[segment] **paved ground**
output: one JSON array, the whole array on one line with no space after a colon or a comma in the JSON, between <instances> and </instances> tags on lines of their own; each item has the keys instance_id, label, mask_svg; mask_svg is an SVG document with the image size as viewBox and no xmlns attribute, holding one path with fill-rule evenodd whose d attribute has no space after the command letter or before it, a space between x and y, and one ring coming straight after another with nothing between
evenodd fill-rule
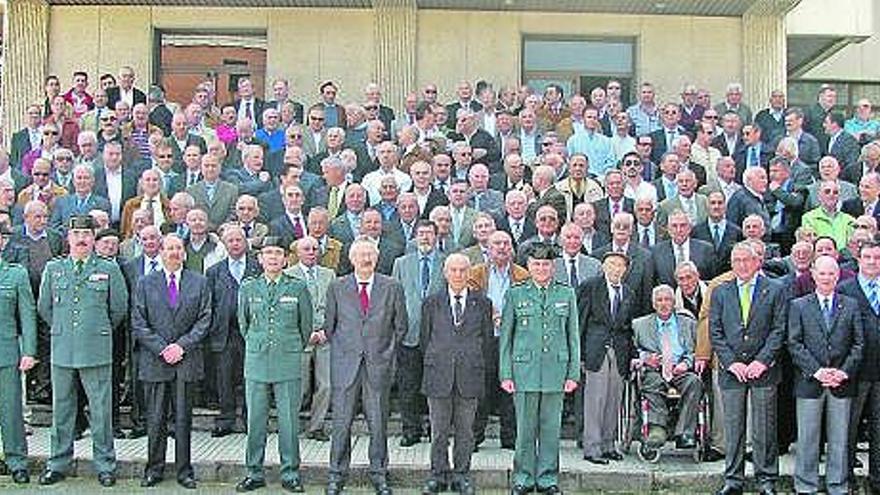
<instances>
[{"instance_id":1,"label":"paved ground","mask_svg":"<svg viewBox=\"0 0 880 495\"><path fill-rule=\"evenodd\" d=\"M582 460L574 442L564 441L561 456L561 486L570 493L616 492L621 493L665 492L672 493L709 493L720 485L723 462L696 464L688 453L667 454L655 465L647 465L631 454L624 461L606 466L595 466ZM146 438L116 441L116 446L121 484L112 492L125 493L233 493L235 483L244 475L243 458L245 435L235 434L219 439L212 438L208 432L194 431L193 436L193 456L197 477L202 482L197 492L179 490L173 480L164 482L160 490L141 490L137 485L146 457ZM429 444L422 443L410 448L400 448L395 437L389 440L391 481L399 494L415 493L427 475L429 464ZM512 452L500 449L497 439L490 439L473 458L474 477L481 494L501 494L508 483L508 476L512 463ZM89 435L75 444L76 472L79 477L57 487L39 488L34 484L25 489L19 489L3 478L0 482L0 492L15 491L19 493L107 493L97 485L89 460L92 454ZM310 486L309 493L322 493L321 485L325 478L330 444L302 439L301 444L304 480ZM364 471L367 466L367 436L355 437L352 453L353 476L351 493L368 493ZM29 439L30 453L35 462L32 471L39 472L48 454L49 435L47 428L38 428ZM277 436L273 434L269 437L266 458L270 488L257 493L280 493L277 481ZM793 468L793 455L786 455L781 459L782 487L790 486L790 478ZM168 459L173 459L173 440L169 440Z\"/></svg>"}]
</instances>

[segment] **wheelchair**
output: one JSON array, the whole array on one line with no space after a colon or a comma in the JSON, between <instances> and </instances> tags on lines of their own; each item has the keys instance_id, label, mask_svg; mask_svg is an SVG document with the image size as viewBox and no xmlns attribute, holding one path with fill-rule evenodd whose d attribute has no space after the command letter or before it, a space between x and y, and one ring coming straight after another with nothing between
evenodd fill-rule
<instances>
[{"instance_id":1,"label":"wheelchair","mask_svg":"<svg viewBox=\"0 0 880 495\"><path fill-rule=\"evenodd\" d=\"M658 463L664 452L681 452L668 437L662 447L650 446L647 441L650 427L648 420L651 404L641 393L645 368L633 366L631 374L624 387L623 399L619 419L620 444L624 452L629 453L635 440L639 443L637 454L642 461L650 463ZM694 433L696 444L691 454L695 462L700 463L710 442L711 408L706 390L711 390L711 384L706 384L705 374L699 377L703 385L703 392L698 402L697 423ZM670 385L666 391L667 409L667 424L664 425L667 432L673 431L680 413L681 393Z\"/></svg>"}]
</instances>

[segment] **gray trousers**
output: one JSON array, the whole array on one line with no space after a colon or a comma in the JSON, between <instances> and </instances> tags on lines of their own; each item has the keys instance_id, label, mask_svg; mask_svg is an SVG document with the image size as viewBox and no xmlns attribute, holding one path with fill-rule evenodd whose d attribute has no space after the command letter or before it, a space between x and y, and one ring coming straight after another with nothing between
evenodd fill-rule
<instances>
[{"instance_id":1,"label":"gray trousers","mask_svg":"<svg viewBox=\"0 0 880 495\"><path fill-rule=\"evenodd\" d=\"M306 428L307 432L323 431L326 416L329 410L331 398L330 371L330 352L329 343L317 346L309 345L302 355L302 396L301 403L305 404L310 394L312 398L310 409L310 419ZM314 387L310 379L312 365L314 363Z\"/></svg>"},{"instance_id":2,"label":"gray trousers","mask_svg":"<svg viewBox=\"0 0 880 495\"><path fill-rule=\"evenodd\" d=\"M346 481L350 469L351 453L351 428L359 400L363 400L363 406L369 430L369 443L368 452L370 465L369 476L374 483L386 481L388 460L387 445L387 424L389 413L390 382L379 388L374 388L370 383L367 375L366 364L362 361L353 382L348 388L336 387L332 389L333 412L329 474L330 481Z\"/></svg>"},{"instance_id":3,"label":"gray trousers","mask_svg":"<svg viewBox=\"0 0 880 495\"><path fill-rule=\"evenodd\" d=\"M880 492L880 381L859 381L858 386L858 394L852 403L849 428L849 461L850 470L855 458L860 420L864 411L868 421L869 445L868 465L869 481L871 488Z\"/></svg>"},{"instance_id":4,"label":"gray trousers","mask_svg":"<svg viewBox=\"0 0 880 495\"><path fill-rule=\"evenodd\" d=\"M438 481L448 483L454 480L460 480L468 476L471 464L471 457L474 447L473 425L478 403L478 398L468 398L460 396L454 389L449 397L428 397L429 416L431 427L431 465L432 477ZM449 437L452 430L454 437L453 456L454 476L450 478L449 453Z\"/></svg>"},{"instance_id":5,"label":"gray trousers","mask_svg":"<svg viewBox=\"0 0 880 495\"><path fill-rule=\"evenodd\" d=\"M724 403L721 389L719 383L719 378L720 374L725 372L716 367L712 372L712 399L711 404L712 410L710 432L711 444L717 450L723 453L726 447L724 428Z\"/></svg>"},{"instance_id":6,"label":"gray trousers","mask_svg":"<svg viewBox=\"0 0 880 495\"><path fill-rule=\"evenodd\" d=\"M93 448L93 461L97 472L115 472L116 462L112 429L112 365L107 365L82 368L69 368L52 365L51 370L53 411L50 437L51 453L47 463L47 469L65 474L69 471L74 451L74 425L76 420L78 395L76 388L77 379L82 383L88 400L90 415L90 425Z\"/></svg>"},{"instance_id":7,"label":"gray trousers","mask_svg":"<svg viewBox=\"0 0 880 495\"><path fill-rule=\"evenodd\" d=\"M648 417L648 424L667 428L668 422L667 390L670 384L681 394L679 405L679 412L675 429L675 435L690 434L695 435L699 409L699 402L702 396L703 387L700 378L694 372L688 372L675 376L667 383L659 371L646 369L642 378L641 391L649 404Z\"/></svg>"},{"instance_id":8,"label":"gray trousers","mask_svg":"<svg viewBox=\"0 0 880 495\"><path fill-rule=\"evenodd\" d=\"M584 455L598 457L605 453L614 451L618 430L618 418L622 398L623 382L617 368L617 360L613 349L608 348L605 359L597 372L586 371L584 381L584 420L583 441Z\"/></svg>"},{"instance_id":9,"label":"gray trousers","mask_svg":"<svg viewBox=\"0 0 880 495\"><path fill-rule=\"evenodd\" d=\"M848 421L841 418L849 418L852 399L835 397L826 389L818 399L796 398L797 416L797 451L794 481L796 491L802 493L816 493L819 488L819 454L820 450L823 410L826 418L825 425L827 436L826 473L826 490L831 495L847 494L848 464Z\"/></svg>"},{"instance_id":10,"label":"gray trousers","mask_svg":"<svg viewBox=\"0 0 880 495\"><path fill-rule=\"evenodd\" d=\"M751 438L756 481L763 488L774 488L778 477L778 447L776 435L776 425L777 389L775 385L760 387L745 386L741 388L722 389L722 398L724 405L724 419L726 450L725 482L727 486L742 490L745 480L745 463L744 459L746 440L747 401L751 394Z\"/></svg>"}]
</instances>

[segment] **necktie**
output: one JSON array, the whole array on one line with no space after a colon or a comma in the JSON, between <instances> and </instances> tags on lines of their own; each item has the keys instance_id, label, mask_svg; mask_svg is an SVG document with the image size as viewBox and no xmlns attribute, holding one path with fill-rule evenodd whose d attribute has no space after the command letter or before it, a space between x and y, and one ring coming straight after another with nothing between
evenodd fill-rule
<instances>
[{"instance_id":1,"label":"necktie","mask_svg":"<svg viewBox=\"0 0 880 495\"><path fill-rule=\"evenodd\" d=\"M671 151L673 147L673 143L676 136L674 131L668 129L667 134L667 145L666 149Z\"/></svg>"},{"instance_id":2,"label":"necktie","mask_svg":"<svg viewBox=\"0 0 880 495\"><path fill-rule=\"evenodd\" d=\"M462 297L459 293L453 297L455 300L453 306L453 322L455 326L461 326L463 314Z\"/></svg>"},{"instance_id":3,"label":"necktie","mask_svg":"<svg viewBox=\"0 0 880 495\"><path fill-rule=\"evenodd\" d=\"M620 304L620 286L612 286L613 291L611 303L611 315L612 319L616 319Z\"/></svg>"},{"instance_id":4,"label":"necktie","mask_svg":"<svg viewBox=\"0 0 880 495\"><path fill-rule=\"evenodd\" d=\"M302 238L304 235L302 224L299 215L294 217L293 226L294 235L298 239Z\"/></svg>"},{"instance_id":5,"label":"necktie","mask_svg":"<svg viewBox=\"0 0 880 495\"><path fill-rule=\"evenodd\" d=\"M245 237L249 239L251 236L252 228L253 228L251 224L247 224L242 227L242 228L245 234Z\"/></svg>"},{"instance_id":6,"label":"necktie","mask_svg":"<svg viewBox=\"0 0 880 495\"><path fill-rule=\"evenodd\" d=\"M480 204L482 193L476 193L474 197L474 207L477 211L481 211L480 208Z\"/></svg>"},{"instance_id":7,"label":"necktie","mask_svg":"<svg viewBox=\"0 0 880 495\"><path fill-rule=\"evenodd\" d=\"M158 266L158 261L154 259L150 261L150 268L148 274L152 273L157 270Z\"/></svg>"},{"instance_id":8,"label":"necktie","mask_svg":"<svg viewBox=\"0 0 880 495\"><path fill-rule=\"evenodd\" d=\"M569 259L569 278L570 286L574 288L578 287L578 278L577 273L576 258L573 257Z\"/></svg>"},{"instance_id":9,"label":"necktie","mask_svg":"<svg viewBox=\"0 0 880 495\"><path fill-rule=\"evenodd\" d=\"M253 120L252 103L250 102L246 102L245 115L248 119Z\"/></svg>"},{"instance_id":10,"label":"necktie","mask_svg":"<svg viewBox=\"0 0 880 495\"><path fill-rule=\"evenodd\" d=\"M720 248L721 242L721 236L720 227L717 223L713 227L713 242L716 249L716 250Z\"/></svg>"},{"instance_id":11,"label":"necktie","mask_svg":"<svg viewBox=\"0 0 880 495\"><path fill-rule=\"evenodd\" d=\"M360 302L360 306L362 314L365 315L368 313L370 301L369 300L369 295L367 291L368 282L360 282L359 298Z\"/></svg>"},{"instance_id":12,"label":"necktie","mask_svg":"<svg viewBox=\"0 0 880 495\"><path fill-rule=\"evenodd\" d=\"M830 332L831 327L833 319L833 311L831 302L830 298L822 298L822 310L827 332Z\"/></svg>"},{"instance_id":13,"label":"necktie","mask_svg":"<svg viewBox=\"0 0 880 495\"><path fill-rule=\"evenodd\" d=\"M876 280L873 280L868 283L868 287L869 291L868 298L870 304L876 314L880 314L880 295L878 295L878 284Z\"/></svg>"},{"instance_id":14,"label":"necktie","mask_svg":"<svg viewBox=\"0 0 880 495\"><path fill-rule=\"evenodd\" d=\"M430 281L430 258L427 256L423 256L421 259L421 272L420 276L421 286L421 293L423 299L427 294L429 289Z\"/></svg>"},{"instance_id":15,"label":"necktie","mask_svg":"<svg viewBox=\"0 0 880 495\"><path fill-rule=\"evenodd\" d=\"M740 294L741 318L743 325L747 325L749 317L751 305L751 296L752 298L751 290L752 282L747 282L740 287Z\"/></svg>"},{"instance_id":16,"label":"necktie","mask_svg":"<svg viewBox=\"0 0 880 495\"><path fill-rule=\"evenodd\" d=\"M197 182L198 178L198 174L193 172L189 172L191 173L188 173L188 187L193 185Z\"/></svg>"},{"instance_id":17,"label":"necktie","mask_svg":"<svg viewBox=\"0 0 880 495\"><path fill-rule=\"evenodd\" d=\"M664 380L668 382L672 379L673 375L672 371L674 365L673 361L672 344L669 330L670 326L668 321L661 323L661 330L662 338L661 336L662 358L662 375Z\"/></svg>"},{"instance_id":18,"label":"necktie","mask_svg":"<svg viewBox=\"0 0 880 495\"><path fill-rule=\"evenodd\" d=\"M168 298L170 306L175 307L177 306L179 293L178 290L178 285L176 279L176 275L173 273L169 273L169 280L167 292L168 292Z\"/></svg>"},{"instance_id":19,"label":"necktie","mask_svg":"<svg viewBox=\"0 0 880 495\"><path fill-rule=\"evenodd\" d=\"M276 295L277 281L269 281L268 286L268 296L270 300L270 301L274 302L276 297Z\"/></svg>"},{"instance_id":20,"label":"necktie","mask_svg":"<svg viewBox=\"0 0 880 495\"><path fill-rule=\"evenodd\" d=\"M338 186L331 186L329 193L328 204L328 212L331 219L335 217L338 211Z\"/></svg>"},{"instance_id":21,"label":"necktie","mask_svg":"<svg viewBox=\"0 0 880 495\"><path fill-rule=\"evenodd\" d=\"M306 274L308 280L310 281L314 281L315 279L315 267L313 266L309 266L311 267L307 267Z\"/></svg>"},{"instance_id":22,"label":"necktie","mask_svg":"<svg viewBox=\"0 0 880 495\"><path fill-rule=\"evenodd\" d=\"M619 213L620 213L620 206L619 202L613 202L612 207L612 218Z\"/></svg>"},{"instance_id":23,"label":"necktie","mask_svg":"<svg viewBox=\"0 0 880 495\"><path fill-rule=\"evenodd\" d=\"M243 277L243 269L242 262L237 260L233 260L230 264L231 272L232 276L235 278L236 282L240 283Z\"/></svg>"},{"instance_id":24,"label":"necktie","mask_svg":"<svg viewBox=\"0 0 880 495\"><path fill-rule=\"evenodd\" d=\"M206 194L209 202L213 204L215 193L215 185L213 184L208 184L206 187Z\"/></svg>"},{"instance_id":25,"label":"necktie","mask_svg":"<svg viewBox=\"0 0 880 495\"><path fill-rule=\"evenodd\" d=\"M81 275L83 270L84 262L83 260L75 260L74 264L75 272L77 276Z\"/></svg>"},{"instance_id":26,"label":"necktie","mask_svg":"<svg viewBox=\"0 0 880 495\"><path fill-rule=\"evenodd\" d=\"M686 261L685 254L682 245L676 244L674 248L675 250L675 257L676 267L684 261Z\"/></svg>"},{"instance_id":27,"label":"necktie","mask_svg":"<svg viewBox=\"0 0 880 495\"><path fill-rule=\"evenodd\" d=\"M512 233L515 241L519 240L522 233L522 228L521 221L514 221L512 225L511 226Z\"/></svg>"},{"instance_id":28,"label":"necktie","mask_svg":"<svg viewBox=\"0 0 880 495\"><path fill-rule=\"evenodd\" d=\"M642 229L641 242L642 246L647 248L650 247L650 242L649 229L646 227Z\"/></svg>"},{"instance_id":29,"label":"necktie","mask_svg":"<svg viewBox=\"0 0 880 495\"><path fill-rule=\"evenodd\" d=\"M756 166L760 165L759 161L758 152L757 148L753 147L750 147L749 156L749 166Z\"/></svg>"}]
</instances>

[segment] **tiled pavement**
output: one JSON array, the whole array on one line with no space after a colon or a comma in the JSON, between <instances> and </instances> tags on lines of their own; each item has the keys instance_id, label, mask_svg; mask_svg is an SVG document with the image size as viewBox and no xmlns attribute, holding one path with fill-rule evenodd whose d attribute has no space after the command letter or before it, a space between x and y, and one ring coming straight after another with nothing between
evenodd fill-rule
<instances>
[{"instance_id":1,"label":"tiled pavement","mask_svg":"<svg viewBox=\"0 0 880 495\"><path fill-rule=\"evenodd\" d=\"M624 461L606 466L596 466L583 461L574 442L564 440L561 455L561 486L571 492L581 493L597 491L626 492L666 491L676 493L695 493L710 492L720 485L723 462L696 464L688 453L667 453L656 466L645 464L634 455L628 455ZM193 459L198 479L230 488L244 473L243 465L245 434L234 434L221 439L213 438L206 431L193 431ZM413 488L420 485L428 473L430 451L428 442L407 448L397 446L398 438L390 438L389 447L391 481L395 486ZM473 457L473 474L478 487L498 489L507 486L513 455L511 451L499 449L498 439L489 439ZM300 442L304 478L307 484L319 486L326 477L329 443L304 439ZM116 440L116 448L120 477L139 478L146 459L146 438L132 440ZM359 436L353 439L352 459L353 473L352 485L365 485L365 470L368 465L367 453L368 437ZM48 456L49 432L47 428L38 428L29 439L30 455L40 467ZM90 437L87 436L75 444L76 474L92 478ZM271 434L268 441L266 456L269 481L277 480L277 435ZM793 465L793 455L786 455L781 459L780 468L784 479L782 485L789 486ZM173 459L173 440L169 439L168 459Z\"/></svg>"}]
</instances>

